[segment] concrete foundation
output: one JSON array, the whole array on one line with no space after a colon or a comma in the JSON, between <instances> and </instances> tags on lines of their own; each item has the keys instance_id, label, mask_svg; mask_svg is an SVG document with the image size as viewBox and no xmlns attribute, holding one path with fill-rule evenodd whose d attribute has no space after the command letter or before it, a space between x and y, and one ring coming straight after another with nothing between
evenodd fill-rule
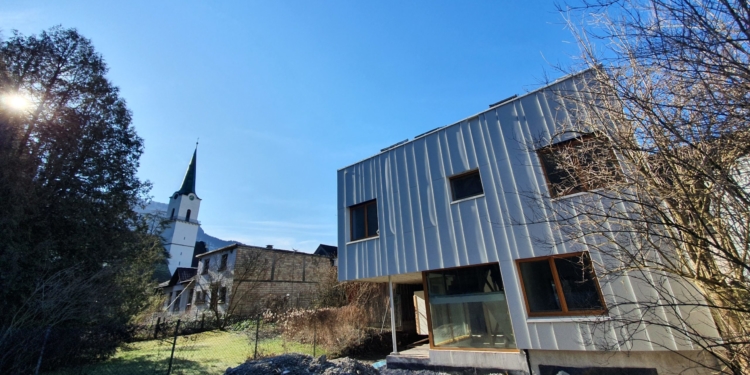
<instances>
[{"instance_id":1,"label":"concrete foundation","mask_svg":"<svg viewBox=\"0 0 750 375\"><path fill-rule=\"evenodd\" d=\"M532 373L536 375L543 375L544 371L540 371L540 365L554 366L575 369L575 371L565 371L572 374L573 372L584 373L597 373L596 368L627 369L654 369L660 375L695 375L712 374L714 369L718 366L716 360L703 351L682 351L678 353L667 351L651 351L647 352L641 351L619 352L583 351L560 351L528 350L529 358L531 365Z\"/></svg>"}]
</instances>

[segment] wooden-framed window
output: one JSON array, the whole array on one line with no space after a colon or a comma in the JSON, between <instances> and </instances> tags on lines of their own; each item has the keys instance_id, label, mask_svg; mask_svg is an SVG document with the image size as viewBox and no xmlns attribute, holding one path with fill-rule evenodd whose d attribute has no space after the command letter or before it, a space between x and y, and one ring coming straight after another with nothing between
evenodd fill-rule
<instances>
[{"instance_id":1,"label":"wooden-framed window","mask_svg":"<svg viewBox=\"0 0 750 375\"><path fill-rule=\"evenodd\" d=\"M353 241L366 238L378 236L378 225L377 204L376 200L372 200L349 207L350 217L350 240Z\"/></svg>"},{"instance_id":2,"label":"wooden-framed window","mask_svg":"<svg viewBox=\"0 0 750 375\"><path fill-rule=\"evenodd\" d=\"M210 263L210 257L209 259L205 259L203 262L203 265L201 273L203 275L208 274Z\"/></svg>"},{"instance_id":3,"label":"wooden-framed window","mask_svg":"<svg viewBox=\"0 0 750 375\"><path fill-rule=\"evenodd\" d=\"M478 170L474 170L468 172L453 176L449 178L452 194L452 201L456 201L476 196L484 195L481 178Z\"/></svg>"},{"instance_id":4,"label":"wooden-framed window","mask_svg":"<svg viewBox=\"0 0 750 375\"><path fill-rule=\"evenodd\" d=\"M226 270L227 266L228 256L228 254L223 254L222 256L221 254L220 264L218 270L221 271Z\"/></svg>"},{"instance_id":5,"label":"wooden-framed window","mask_svg":"<svg viewBox=\"0 0 750 375\"><path fill-rule=\"evenodd\" d=\"M206 296L206 292L202 291L196 291L195 302L196 305L200 305L205 303Z\"/></svg>"},{"instance_id":6,"label":"wooden-framed window","mask_svg":"<svg viewBox=\"0 0 750 375\"><path fill-rule=\"evenodd\" d=\"M606 309L600 288L588 252L516 260L529 317L540 316L592 315L605 313Z\"/></svg>"},{"instance_id":7,"label":"wooden-framed window","mask_svg":"<svg viewBox=\"0 0 750 375\"><path fill-rule=\"evenodd\" d=\"M556 198L576 193L588 191L603 187L609 182L616 180L621 176L617 160L606 138L595 134L590 134L561 142L538 150L537 153L540 159L551 197Z\"/></svg>"}]
</instances>

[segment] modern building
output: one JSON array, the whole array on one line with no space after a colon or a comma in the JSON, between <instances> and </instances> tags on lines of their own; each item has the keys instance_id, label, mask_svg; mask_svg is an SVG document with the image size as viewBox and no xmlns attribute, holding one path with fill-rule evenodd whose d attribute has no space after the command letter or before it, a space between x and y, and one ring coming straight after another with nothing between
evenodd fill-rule
<instances>
[{"instance_id":1,"label":"modern building","mask_svg":"<svg viewBox=\"0 0 750 375\"><path fill-rule=\"evenodd\" d=\"M429 346L422 357L397 353L394 335L394 354L389 357L389 366L401 364L498 369L527 374L589 373L650 374L701 372L692 360L705 361L703 353L685 337L663 326L644 324L635 340L603 323L619 312L607 309L627 299L636 305L650 293L636 278L625 276L605 282L596 277L603 272L601 255L586 246L573 247L560 243L539 244L538 239L553 238L559 234L553 223L532 221L541 198L554 205L554 200L576 200L588 194L584 189L566 189L553 157L558 147L591 141L598 135L569 134L555 137L557 125L571 120L572 107L561 100L560 93L585 97L579 92L586 73L566 77L538 90L494 104L489 109L448 126L441 127L385 149L376 155L338 170L338 279L412 285L424 312L415 307L429 335ZM687 319L710 335L717 335L709 311L695 308ZM597 342L630 342L615 351L605 351Z\"/></svg>"}]
</instances>

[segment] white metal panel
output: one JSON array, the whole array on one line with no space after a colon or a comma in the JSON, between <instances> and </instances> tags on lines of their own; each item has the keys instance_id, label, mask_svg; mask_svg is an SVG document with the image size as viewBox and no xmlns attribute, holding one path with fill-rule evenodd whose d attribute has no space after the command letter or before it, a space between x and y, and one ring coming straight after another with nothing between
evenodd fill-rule
<instances>
[{"instance_id":1,"label":"white metal panel","mask_svg":"<svg viewBox=\"0 0 750 375\"><path fill-rule=\"evenodd\" d=\"M596 350L591 343L597 340L612 342L624 339L616 329L592 330L587 323L565 322L528 322L515 259L587 250L586 246L540 245L544 240L561 236L556 229L546 223L528 224L525 219L535 216L533 199L547 188L535 147L548 142L556 124L570 121L570 109L556 100L555 90L576 90L575 79L568 79L504 104L342 169L338 173L339 279L354 280L499 261L518 348L541 349ZM349 242L349 206L377 198L379 237ZM689 348L682 338L665 329L649 327L636 333L633 346L621 350L652 350ZM448 176L479 168L485 196L452 203ZM645 298L657 298L643 291L649 286L627 277L602 286L607 305L625 301L637 302ZM681 314L710 319L706 312L683 310ZM605 262L598 254L591 253L597 265ZM664 319L670 319L666 311L655 311ZM675 293L687 293L683 288L674 287Z\"/></svg>"}]
</instances>

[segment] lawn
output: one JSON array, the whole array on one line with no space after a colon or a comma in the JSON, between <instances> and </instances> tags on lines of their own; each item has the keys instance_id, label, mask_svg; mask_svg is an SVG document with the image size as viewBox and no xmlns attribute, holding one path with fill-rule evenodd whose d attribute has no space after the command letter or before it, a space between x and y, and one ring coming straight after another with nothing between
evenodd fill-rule
<instances>
[{"instance_id":1,"label":"lawn","mask_svg":"<svg viewBox=\"0 0 750 375\"><path fill-rule=\"evenodd\" d=\"M180 375L215 374L223 374L228 367L234 367L253 357L254 346L245 333L214 331L178 337L173 360L171 374ZM73 371L55 372L54 375L91 374L130 374L137 375L166 374L169 366L169 360L172 348L172 339L167 340L153 340L127 344L120 348L114 357L101 363L80 368ZM259 341L258 350L260 356L269 356L286 353L300 353L313 355L313 345L288 342L279 337ZM317 356L325 354L320 347L316 351Z\"/></svg>"}]
</instances>

